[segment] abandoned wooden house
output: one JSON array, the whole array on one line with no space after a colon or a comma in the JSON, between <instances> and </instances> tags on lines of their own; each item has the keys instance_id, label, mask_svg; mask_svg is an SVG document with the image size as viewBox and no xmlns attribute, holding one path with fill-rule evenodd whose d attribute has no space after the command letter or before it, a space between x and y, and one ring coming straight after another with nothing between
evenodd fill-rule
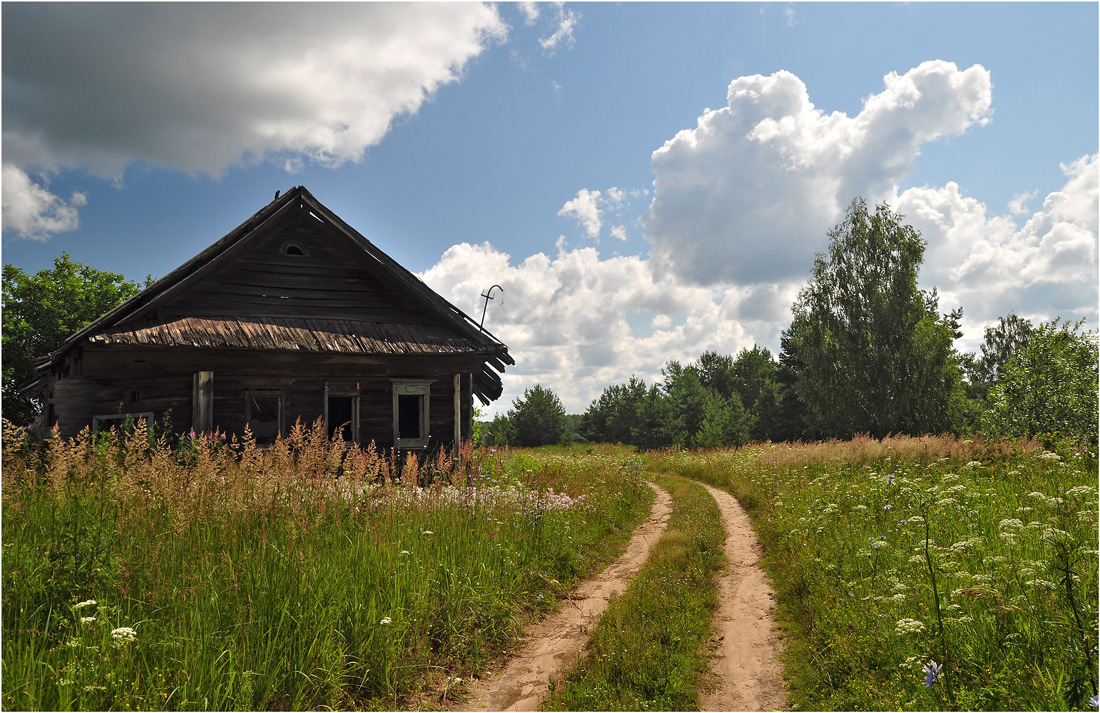
<instances>
[{"instance_id":1,"label":"abandoned wooden house","mask_svg":"<svg viewBox=\"0 0 1100 713\"><path fill-rule=\"evenodd\" d=\"M296 187L271 202L207 249L72 336L58 350L37 364L36 378L22 388L25 394L41 399L46 419L68 437L84 428L103 429L129 415L163 423L167 413L173 432L212 431L242 435L247 425L260 444L271 443L298 419L307 424L322 418L329 435L382 448L414 449L458 444L472 435L474 395L484 404L501 396L504 366L514 364L506 346L332 213L303 187Z\"/></svg>"}]
</instances>

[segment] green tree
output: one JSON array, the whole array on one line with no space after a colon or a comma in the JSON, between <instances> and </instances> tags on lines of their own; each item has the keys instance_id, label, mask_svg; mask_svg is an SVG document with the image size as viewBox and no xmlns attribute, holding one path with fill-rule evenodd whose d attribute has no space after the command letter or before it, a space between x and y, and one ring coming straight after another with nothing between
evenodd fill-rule
<instances>
[{"instance_id":1,"label":"green tree","mask_svg":"<svg viewBox=\"0 0 1100 713\"><path fill-rule=\"evenodd\" d=\"M637 408L637 421L632 433L632 443L641 449L657 449L666 448L675 444L683 427L678 421L672 407L671 400L656 384L650 386Z\"/></svg>"},{"instance_id":2,"label":"green tree","mask_svg":"<svg viewBox=\"0 0 1100 713\"><path fill-rule=\"evenodd\" d=\"M632 432L636 424L638 405L645 395L646 387L645 382L632 375L627 385L613 385L605 388L600 397L591 404L582 418L582 431L586 439L596 442L611 443L632 443Z\"/></svg>"},{"instance_id":3,"label":"green tree","mask_svg":"<svg viewBox=\"0 0 1100 713\"><path fill-rule=\"evenodd\" d=\"M1095 448L1098 440L1098 352L1097 331L1081 333L1082 322L1071 324L1056 319L1050 323L1044 323L1034 330L1027 344L1018 350L1001 365L998 381L989 389L983 423L992 433L1013 436L1027 436L1040 438L1050 445L1055 441L1067 438Z\"/></svg>"},{"instance_id":4,"label":"green tree","mask_svg":"<svg viewBox=\"0 0 1100 713\"><path fill-rule=\"evenodd\" d=\"M491 421L482 425L478 439L474 444L478 446L510 446L514 440L512 424L506 414L497 414Z\"/></svg>"},{"instance_id":5,"label":"green tree","mask_svg":"<svg viewBox=\"0 0 1100 713\"><path fill-rule=\"evenodd\" d=\"M34 377L31 363L34 359L47 356L61 346L65 339L142 289L138 283L126 280L121 274L100 271L71 260L66 252L59 257L55 258L53 270L40 270L32 276L12 265L3 265L2 308L2 407L4 417L18 424L29 424L37 415L40 405L22 396L17 388ZM147 278L146 286L153 281Z\"/></svg>"},{"instance_id":6,"label":"green tree","mask_svg":"<svg viewBox=\"0 0 1100 713\"><path fill-rule=\"evenodd\" d=\"M566 413L557 395L552 391L537 384L525 390L523 396L514 400L513 405L507 416L512 428L513 441L512 446L529 447L561 443L567 441Z\"/></svg>"},{"instance_id":7,"label":"green tree","mask_svg":"<svg viewBox=\"0 0 1100 713\"><path fill-rule=\"evenodd\" d=\"M1034 332L1034 328L1030 321L1010 313L1008 316L999 318L997 325L985 328L984 333L984 340L980 348L980 355L966 354L962 363L967 380L971 397L979 401L985 401L989 388L999 381L1001 371L1005 363L1018 351L1027 346Z\"/></svg>"},{"instance_id":8,"label":"green tree","mask_svg":"<svg viewBox=\"0 0 1100 713\"><path fill-rule=\"evenodd\" d=\"M744 406L753 417L751 436L755 441L776 440L780 431L779 414L781 398L779 375L780 366L772 356L768 349L754 344L753 349L742 349L732 363L731 372L735 391Z\"/></svg>"},{"instance_id":9,"label":"green tree","mask_svg":"<svg viewBox=\"0 0 1100 713\"><path fill-rule=\"evenodd\" d=\"M890 433L920 434L949 432L961 423L965 405L958 356L953 347L961 310L940 318L936 293L921 293L916 284L925 246L918 231L902 222L902 216L883 204L870 213L863 199L855 199L848 208L842 222L831 231L828 255L817 255L809 284L801 291L793 307L793 322L784 334L786 347L797 351L790 363L798 365L794 387L806 410L806 435L814 437L849 437L862 432L881 438Z\"/></svg>"}]
</instances>

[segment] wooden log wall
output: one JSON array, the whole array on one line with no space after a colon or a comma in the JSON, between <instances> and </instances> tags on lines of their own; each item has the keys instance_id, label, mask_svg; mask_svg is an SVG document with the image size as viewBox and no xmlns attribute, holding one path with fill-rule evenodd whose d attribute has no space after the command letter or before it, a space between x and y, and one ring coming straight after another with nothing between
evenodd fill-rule
<instances>
[{"instance_id":1,"label":"wooden log wall","mask_svg":"<svg viewBox=\"0 0 1100 713\"><path fill-rule=\"evenodd\" d=\"M454 373L461 373L461 409L463 439L470 437L473 417L472 375L470 365L449 360L407 359L384 363L356 363L351 358L332 359L324 355L286 360L281 356L254 353L213 355L209 350L166 350L121 350L90 350L84 355L82 374L59 378L53 385L51 401L63 436L74 436L97 415L152 412L159 422L169 415L173 432L186 433L192 428L194 372L213 371L213 427L230 435L243 435L246 416L246 395L251 391L280 392L284 406L284 432L299 418L307 425L324 416L325 384L358 384L360 442L387 449L393 446L393 379L431 379L429 394L429 430L432 446L452 444L454 431ZM241 373L250 366L253 373Z\"/></svg>"}]
</instances>

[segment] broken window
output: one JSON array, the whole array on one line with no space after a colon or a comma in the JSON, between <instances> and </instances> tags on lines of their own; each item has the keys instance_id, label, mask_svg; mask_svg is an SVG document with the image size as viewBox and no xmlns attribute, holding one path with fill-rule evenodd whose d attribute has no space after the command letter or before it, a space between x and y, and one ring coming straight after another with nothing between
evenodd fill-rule
<instances>
[{"instance_id":1,"label":"broken window","mask_svg":"<svg viewBox=\"0 0 1100 713\"><path fill-rule=\"evenodd\" d=\"M394 441L397 448L427 448L429 437L429 407L430 381L393 381Z\"/></svg>"},{"instance_id":2,"label":"broken window","mask_svg":"<svg viewBox=\"0 0 1100 713\"><path fill-rule=\"evenodd\" d=\"M340 438L346 442L359 442L359 399L357 386L343 386L326 384L325 391L325 419L326 435L331 439Z\"/></svg>"},{"instance_id":3,"label":"broken window","mask_svg":"<svg viewBox=\"0 0 1100 713\"><path fill-rule=\"evenodd\" d=\"M283 394L279 392L252 391L246 394L246 421L258 445L272 445L283 430Z\"/></svg>"}]
</instances>

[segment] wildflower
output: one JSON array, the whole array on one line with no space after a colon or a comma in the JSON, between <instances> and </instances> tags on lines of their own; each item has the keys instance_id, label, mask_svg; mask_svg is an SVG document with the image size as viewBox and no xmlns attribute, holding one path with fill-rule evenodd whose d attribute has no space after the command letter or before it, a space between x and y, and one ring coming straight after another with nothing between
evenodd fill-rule
<instances>
[{"instance_id":1,"label":"wildflower","mask_svg":"<svg viewBox=\"0 0 1100 713\"><path fill-rule=\"evenodd\" d=\"M92 623L96 621L96 617L95 616L91 616L89 617L81 617L80 621L82 622L80 623Z\"/></svg>"},{"instance_id":2,"label":"wildflower","mask_svg":"<svg viewBox=\"0 0 1100 713\"><path fill-rule=\"evenodd\" d=\"M900 520L900 524L904 525L908 523L907 519L904 519L904 518Z\"/></svg>"},{"instance_id":3,"label":"wildflower","mask_svg":"<svg viewBox=\"0 0 1100 713\"><path fill-rule=\"evenodd\" d=\"M893 473L891 473L886 476L886 480L887 484L892 484L896 475Z\"/></svg>"},{"instance_id":4,"label":"wildflower","mask_svg":"<svg viewBox=\"0 0 1100 713\"><path fill-rule=\"evenodd\" d=\"M919 633L924 631L926 627L922 621L909 618L904 618L897 621L895 630L898 635L903 635L913 633Z\"/></svg>"},{"instance_id":5,"label":"wildflower","mask_svg":"<svg viewBox=\"0 0 1100 713\"><path fill-rule=\"evenodd\" d=\"M1089 698L1089 704L1091 708L1096 708L1100 707L1100 695L1095 695Z\"/></svg>"},{"instance_id":6,"label":"wildflower","mask_svg":"<svg viewBox=\"0 0 1100 713\"><path fill-rule=\"evenodd\" d=\"M399 554L402 555L411 555L410 551L406 550L401 550Z\"/></svg>"},{"instance_id":7,"label":"wildflower","mask_svg":"<svg viewBox=\"0 0 1100 713\"><path fill-rule=\"evenodd\" d=\"M386 616L388 617L384 617L379 621L380 625L388 625L392 623L392 621L391 617Z\"/></svg>"},{"instance_id":8,"label":"wildflower","mask_svg":"<svg viewBox=\"0 0 1100 713\"><path fill-rule=\"evenodd\" d=\"M73 608L77 610L84 608L88 606L93 606L97 604L97 601L93 599L82 601L76 604Z\"/></svg>"},{"instance_id":9,"label":"wildflower","mask_svg":"<svg viewBox=\"0 0 1100 713\"><path fill-rule=\"evenodd\" d=\"M131 642L137 639L136 631L130 627L121 627L111 630L111 636L115 642L123 643Z\"/></svg>"},{"instance_id":10,"label":"wildflower","mask_svg":"<svg viewBox=\"0 0 1100 713\"><path fill-rule=\"evenodd\" d=\"M892 507L888 504L883 507L884 512L885 511L889 511L891 508Z\"/></svg>"},{"instance_id":11,"label":"wildflower","mask_svg":"<svg viewBox=\"0 0 1100 713\"><path fill-rule=\"evenodd\" d=\"M424 536L430 536L434 535L434 531L426 530L422 532L423 537Z\"/></svg>"},{"instance_id":12,"label":"wildflower","mask_svg":"<svg viewBox=\"0 0 1100 713\"><path fill-rule=\"evenodd\" d=\"M936 683L939 674L942 669L942 664L938 664L933 660L923 667L922 670L926 677L923 685L926 687L930 687Z\"/></svg>"}]
</instances>

